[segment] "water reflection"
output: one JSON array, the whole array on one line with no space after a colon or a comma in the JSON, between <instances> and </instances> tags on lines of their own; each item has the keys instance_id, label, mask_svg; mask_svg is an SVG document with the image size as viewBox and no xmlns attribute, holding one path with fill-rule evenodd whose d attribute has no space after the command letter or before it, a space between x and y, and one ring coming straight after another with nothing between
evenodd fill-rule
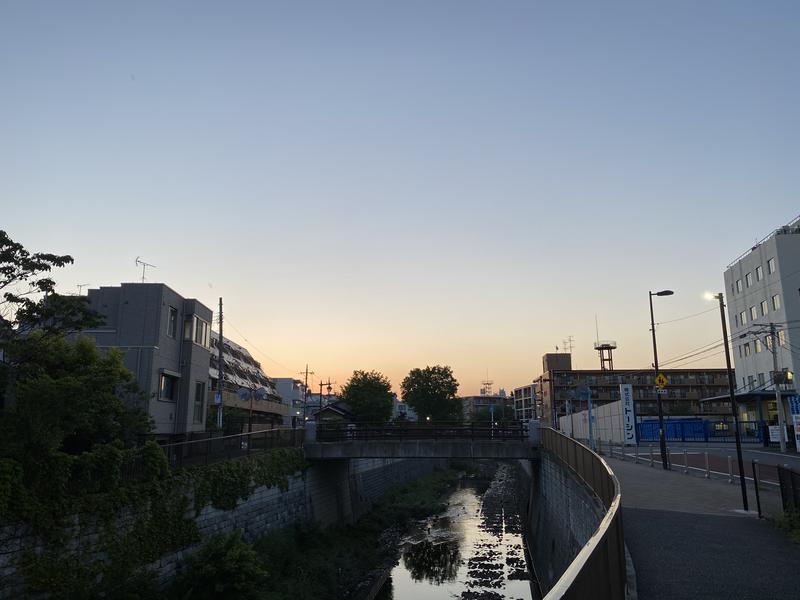
<instances>
[{"instance_id":1,"label":"water reflection","mask_svg":"<svg viewBox=\"0 0 800 600\"><path fill-rule=\"evenodd\" d=\"M442 515L420 522L417 530L409 533L400 543L400 562L392 571L376 600L440 600L447 599L472 600L529 599L534 597L526 562L522 526L516 494L515 472L510 465L500 465L488 486L465 485L451 494L447 502L447 509Z\"/></svg>"},{"instance_id":2,"label":"water reflection","mask_svg":"<svg viewBox=\"0 0 800 600\"><path fill-rule=\"evenodd\" d=\"M437 585L456 579L461 561L461 554L458 541L454 540L439 542L428 540L423 540L418 542L407 544L403 549L402 554L403 564L414 581L426 580Z\"/></svg>"}]
</instances>

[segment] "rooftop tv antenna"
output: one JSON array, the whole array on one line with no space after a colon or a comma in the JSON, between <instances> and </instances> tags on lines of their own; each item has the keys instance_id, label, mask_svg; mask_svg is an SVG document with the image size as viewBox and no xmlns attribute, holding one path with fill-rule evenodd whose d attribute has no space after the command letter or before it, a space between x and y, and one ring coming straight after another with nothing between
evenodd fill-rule
<instances>
[{"instance_id":1,"label":"rooftop tv antenna","mask_svg":"<svg viewBox=\"0 0 800 600\"><path fill-rule=\"evenodd\" d=\"M77 284L78 292L78 296L82 295L82 290L83 288L88 286L92 284Z\"/></svg>"},{"instance_id":2,"label":"rooftop tv antenna","mask_svg":"<svg viewBox=\"0 0 800 600\"><path fill-rule=\"evenodd\" d=\"M145 276L146 268L149 267L154 268L158 268L153 264L151 264L144 261L140 260L140 256L137 256L135 262L136 266L142 266L142 278L141 282L145 284Z\"/></svg>"}]
</instances>

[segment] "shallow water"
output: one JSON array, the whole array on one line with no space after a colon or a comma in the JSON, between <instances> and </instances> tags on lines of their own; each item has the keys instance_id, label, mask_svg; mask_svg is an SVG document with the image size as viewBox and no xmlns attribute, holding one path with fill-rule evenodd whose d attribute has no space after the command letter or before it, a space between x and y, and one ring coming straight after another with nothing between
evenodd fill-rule
<instances>
[{"instance_id":1,"label":"shallow water","mask_svg":"<svg viewBox=\"0 0 800 600\"><path fill-rule=\"evenodd\" d=\"M507 465L500 465L487 491L481 496L475 486L467 483L449 496L447 512L419 523L418 527L401 540L399 565L395 566L378 596L377 600L419 600L453 598L467 600L532 599L530 572L525 557L521 521L514 495L515 486L513 469Z\"/></svg>"}]
</instances>

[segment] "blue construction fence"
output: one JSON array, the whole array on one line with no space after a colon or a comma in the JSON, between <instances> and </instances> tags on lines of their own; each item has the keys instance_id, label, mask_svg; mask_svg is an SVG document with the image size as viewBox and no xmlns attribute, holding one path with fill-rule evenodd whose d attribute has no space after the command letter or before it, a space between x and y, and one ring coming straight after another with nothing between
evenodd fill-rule
<instances>
[{"instance_id":1,"label":"blue construction fence","mask_svg":"<svg viewBox=\"0 0 800 600\"><path fill-rule=\"evenodd\" d=\"M679 442L735 442L733 419L708 420L699 418L695 419L668 419L664 419L666 441ZM759 444L763 443L765 427L763 421L739 421L741 443L750 443ZM659 438L659 425L657 419L640 420L637 424L638 441L643 442L657 442Z\"/></svg>"}]
</instances>

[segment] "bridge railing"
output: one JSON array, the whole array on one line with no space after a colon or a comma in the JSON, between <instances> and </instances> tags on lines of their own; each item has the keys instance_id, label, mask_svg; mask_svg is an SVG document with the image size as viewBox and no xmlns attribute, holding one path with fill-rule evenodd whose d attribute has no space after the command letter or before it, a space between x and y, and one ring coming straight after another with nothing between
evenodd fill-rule
<instances>
[{"instance_id":1,"label":"bridge railing","mask_svg":"<svg viewBox=\"0 0 800 600\"><path fill-rule=\"evenodd\" d=\"M598 528L543 600L592 598L599 600L621 600L625 597L626 579L626 567L621 510L621 499L619 482L606 462L589 448L551 428L541 428L541 446L552 453L557 459L574 473L600 501L606 511Z\"/></svg>"},{"instance_id":2,"label":"bridge railing","mask_svg":"<svg viewBox=\"0 0 800 600\"><path fill-rule=\"evenodd\" d=\"M161 448L165 453L172 469L221 461L251 455L249 454L277 448L302 446L304 438L304 430L293 428L277 428L231 435L209 436L204 438L174 443L161 444Z\"/></svg>"},{"instance_id":3,"label":"bridge railing","mask_svg":"<svg viewBox=\"0 0 800 600\"><path fill-rule=\"evenodd\" d=\"M359 441L376 441L426 440L447 439L493 440L520 440L527 438L527 432L521 423L516 422L494 425L486 423L442 422L424 423L328 423L322 422L317 427L316 438L320 442Z\"/></svg>"}]
</instances>

